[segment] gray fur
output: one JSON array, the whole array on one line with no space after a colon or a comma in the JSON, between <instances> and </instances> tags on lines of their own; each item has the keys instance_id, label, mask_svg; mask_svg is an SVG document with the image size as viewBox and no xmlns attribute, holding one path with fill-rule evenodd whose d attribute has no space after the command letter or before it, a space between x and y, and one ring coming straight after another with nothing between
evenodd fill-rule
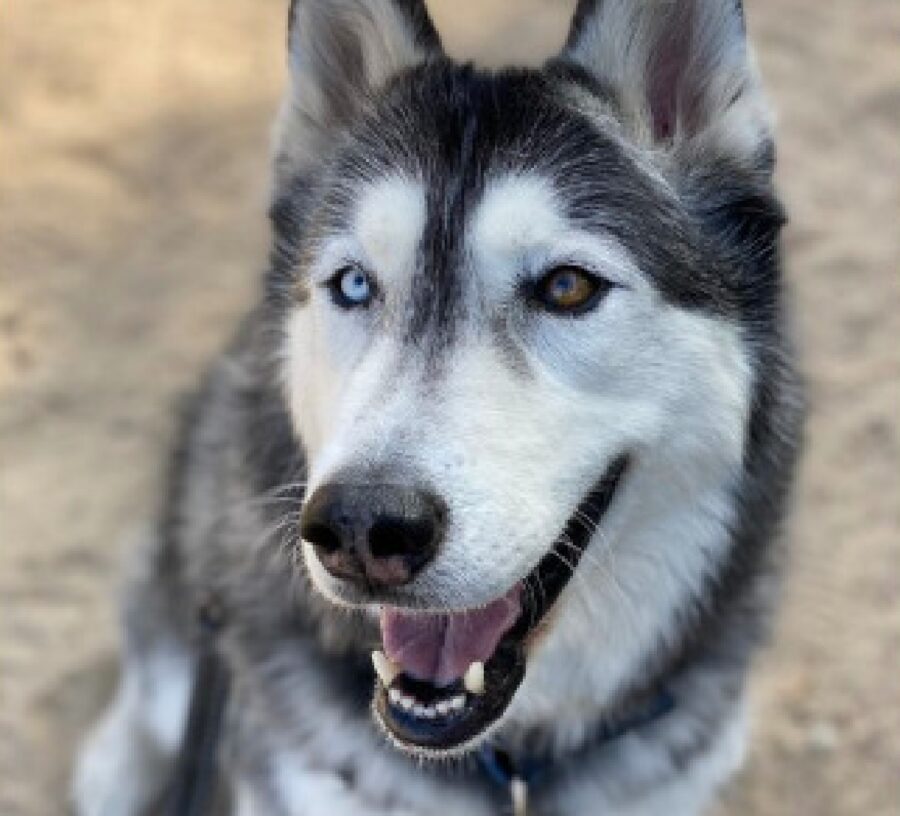
<instances>
[{"instance_id":1,"label":"gray fur","mask_svg":"<svg viewBox=\"0 0 900 816\"><path fill-rule=\"evenodd\" d=\"M560 712L525 717L515 703L497 731L512 748L556 752L560 762L533 798L534 813L697 814L740 763L746 672L766 629L779 584L781 534L799 442L802 408L784 307L777 237L784 218L772 186L772 134L737 7L727 0L580 2L567 48L542 70L484 73L446 61L423 7L415 0L298 0L291 6L291 81L278 122L273 217L276 240L264 299L246 320L228 351L213 365L184 415L160 515L125 590L124 688L141 687L144 695L121 694L83 752L73 794L82 816L139 816L163 795L186 705L181 689L195 662L197 608L212 594L223 606L227 621L220 644L236 680L227 713L224 761L235 813L276 816L309 813L498 813L496 795L463 766L421 764L393 748L371 720L369 651L380 643L374 615L327 601L300 557L297 523L310 469L291 409L284 359L289 317L313 306L310 270L329 236L349 228L363 187L395 173L420 182L425 194L424 224L408 295L383 312L374 330L402 349L387 392L415 382L406 395L426 413L439 403L452 360L474 338L497 354L523 389L542 376L522 342L526 311L482 311L480 272L470 252L468 227L492 185L512 176L548 179L568 221L587 233L608 235L632 257L666 308L736 332L750 369L740 473L721 488L729 503L720 556L709 555L700 588L683 598L628 678L596 694L575 720ZM584 745L591 724L658 682L678 700L675 712L603 746ZM369 473L387 466L414 474L418 427L413 422L366 453ZM582 360L558 375L569 389L583 389L596 361ZM660 43L671 49L674 68L661 79L649 56ZM633 506L641 507L641 470L629 488ZM129 767L104 762L111 752L130 760ZM572 644L581 660L591 643Z\"/></svg>"}]
</instances>

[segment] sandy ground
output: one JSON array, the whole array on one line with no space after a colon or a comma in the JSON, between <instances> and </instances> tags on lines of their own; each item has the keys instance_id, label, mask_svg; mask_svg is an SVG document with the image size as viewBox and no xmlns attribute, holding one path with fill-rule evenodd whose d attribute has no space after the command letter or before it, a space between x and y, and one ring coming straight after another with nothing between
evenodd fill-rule
<instances>
[{"instance_id":1,"label":"sandy ground","mask_svg":"<svg viewBox=\"0 0 900 816\"><path fill-rule=\"evenodd\" d=\"M153 0L137 4L100 0L29 0L0 6L0 815L51 816L64 811L64 786L74 742L107 693L114 674L114 591L122 542L152 508L172 422L172 406L251 298L265 260L268 125L282 81L282 3L277 0ZM900 13L898 0L748 0L750 23L781 120L781 182L793 218L786 244L813 407L794 528L795 563L776 641L756 676L757 731L747 770L728 794L722 813L885 816L900 813L900 514ZM457 53L532 58L561 39L568 2L435 2L447 40Z\"/></svg>"}]
</instances>

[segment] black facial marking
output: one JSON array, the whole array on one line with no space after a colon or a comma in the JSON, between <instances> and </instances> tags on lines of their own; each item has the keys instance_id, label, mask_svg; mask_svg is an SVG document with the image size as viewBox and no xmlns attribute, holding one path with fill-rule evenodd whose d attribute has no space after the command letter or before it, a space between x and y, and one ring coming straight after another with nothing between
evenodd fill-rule
<instances>
[{"instance_id":1,"label":"black facial marking","mask_svg":"<svg viewBox=\"0 0 900 816\"><path fill-rule=\"evenodd\" d=\"M436 143L432 159L422 168L426 186L426 219L418 259L417 272L413 279L410 318L407 333L408 340L420 343L428 331L436 341L432 346L442 346L452 339L454 324L463 304L462 279L464 260L462 252L463 231L472 207L483 187L483 166L479 160L479 113L492 89L484 77L468 67L458 74L450 74L441 90L452 103L435 110L435 134L443 134L444 138Z\"/></svg>"},{"instance_id":2,"label":"black facial marking","mask_svg":"<svg viewBox=\"0 0 900 816\"><path fill-rule=\"evenodd\" d=\"M771 188L772 151L760 153L758 167L749 170L710 156L694 166L678 168L665 185L614 135L567 103L565 89L576 86L615 112L616 98L584 73L557 59L542 71L512 69L492 74L443 59L433 59L392 79L368 114L346 132L335 136L340 146L315 179L309 177L286 187L273 210L280 269L290 269L300 255L302 242L292 232L303 226L310 235L347 225L359 196L359 185L397 173L420 180L425 190L426 214L414 278L397 333L433 357L455 339L461 320L493 320L496 316L473 313L478 301L470 296L471 269L464 251L464 229L490 180L509 174L535 173L553 183L568 218L586 231L613 237L625 247L665 300L682 307L737 318L761 292L756 265L746 260L774 253L782 216ZM292 203L302 191L309 203L305 207ZM736 237L747 252L731 253Z\"/></svg>"}]
</instances>

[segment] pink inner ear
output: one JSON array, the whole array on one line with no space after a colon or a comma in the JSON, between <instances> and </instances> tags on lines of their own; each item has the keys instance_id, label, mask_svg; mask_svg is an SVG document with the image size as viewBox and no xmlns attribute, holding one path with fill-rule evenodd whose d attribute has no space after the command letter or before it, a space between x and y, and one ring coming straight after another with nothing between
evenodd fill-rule
<instances>
[{"instance_id":1,"label":"pink inner ear","mask_svg":"<svg viewBox=\"0 0 900 816\"><path fill-rule=\"evenodd\" d=\"M666 22L666 27L657 40L656 46L649 56L647 71L647 86L648 102L652 120L654 138L661 141L672 140L679 123L688 136L694 134L701 126L702 101L703 87L689 87L698 80L688 69L692 59L696 59L693 40L695 22L693 5L690 1L681 3L681 10L673 14Z\"/></svg>"},{"instance_id":2,"label":"pink inner ear","mask_svg":"<svg viewBox=\"0 0 900 816\"><path fill-rule=\"evenodd\" d=\"M679 61L679 55L675 49L666 48L671 43L663 43L664 47L652 54L648 74L648 100L652 121L654 139L658 141L668 141L673 137L678 122L678 91L683 67Z\"/></svg>"}]
</instances>

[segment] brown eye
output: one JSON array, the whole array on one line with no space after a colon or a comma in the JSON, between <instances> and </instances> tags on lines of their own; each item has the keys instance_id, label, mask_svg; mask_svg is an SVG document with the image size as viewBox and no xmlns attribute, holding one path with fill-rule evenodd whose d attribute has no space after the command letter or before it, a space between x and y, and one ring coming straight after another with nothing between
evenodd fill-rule
<instances>
[{"instance_id":1,"label":"brown eye","mask_svg":"<svg viewBox=\"0 0 900 816\"><path fill-rule=\"evenodd\" d=\"M537 301L551 312L577 314L587 311L595 306L611 286L608 281L573 266L562 266L552 270L537 282L534 293Z\"/></svg>"}]
</instances>

